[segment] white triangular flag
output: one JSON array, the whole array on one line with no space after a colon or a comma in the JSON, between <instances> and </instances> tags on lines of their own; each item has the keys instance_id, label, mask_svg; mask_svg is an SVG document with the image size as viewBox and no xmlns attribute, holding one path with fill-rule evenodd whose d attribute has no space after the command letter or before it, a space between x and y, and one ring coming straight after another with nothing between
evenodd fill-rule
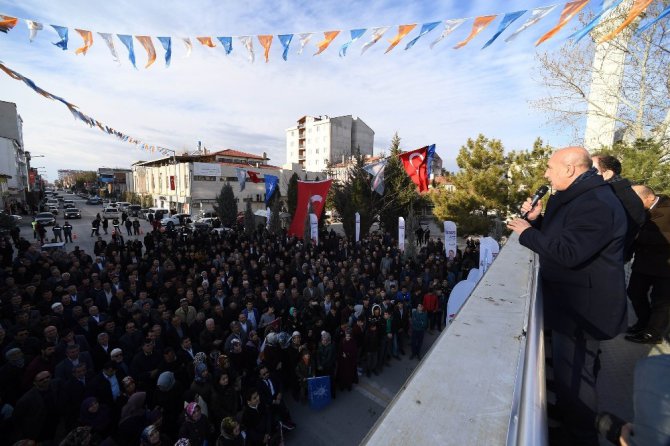
<instances>
[{"instance_id":1,"label":"white triangular flag","mask_svg":"<svg viewBox=\"0 0 670 446\"><path fill-rule=\"evenodd\" d=\"M25 20L28 28L30 31L29 41L32 42L36 36L37 32L41 30L43 30L43 25L40 23L35 21L29 20Z\"/></svg>"},{"instance_id":2,"label":"white triangular flag","mask_svg":"<svg viewBox=\"0 0 670 446\"><path fill-rule=\"evenodd\" d=\"M115 49L113 41L112 34L108 33L104 33L98 32L100 36L105 42L116 63L120 63L120 61L117 53Z\"/></svg>"},{"instance_id":3,"label":"white triangular flag","mask_svg":"<svg viewBox=\"0 0 670 446\"><path fill-rule=\"evenodd\" d=\"M389 25L384 27L378 27L371 30L372 34L371 39L366 43L362 46L361 53L362 54L369 48L380 40L383 35L389 28Z\"/></svg>"},{"instance_id":4,"label":"white triangular flag","mask_svg":"<svg viewBox=\"0 0 670 446\"><path fill-rule=\"evenodd\" d=\"M187 52L185 57L187 58L190 57L192 50L192 43L189 37L183 37L182 40L186 46Z\"/></svg>"},{"instance_id":5,"label":"white triangular flag","mask_svg":"<svg viewBox=\"0 0 670 446\"><path fill-rule=\"evenodd\" d=\"M460 19L452 19L445 21L445 27L440 36L429 45L431 49L442 40L450 34L456 29L463 23L468 19L462 18Z\"/></svg>"},{"instance_id":6,"label":"white triangular flag","mask_svg":"<svg viewBox=\"0 0 670 446\"><path fill-rule=\"evenodd\" d=\"M253 46L253 40L251 36L238 36L239 40L240 40L247 50L249 54L249 60L252 64L255 60L255 56Z\"/></svg>"},{"instance_id":7,"label":"white triangular flag","mask_svg":"<svg viewBox=\"0 0 670 446\"><path fill-rule=\"evenodd\" d=\"M311 33L302 33L298 35L300 42L300 47L298 51L298 54L302 54L303 51L308 42L310 41L313 34L313 33L309 32Z\"/></svg>"}]
</instances>

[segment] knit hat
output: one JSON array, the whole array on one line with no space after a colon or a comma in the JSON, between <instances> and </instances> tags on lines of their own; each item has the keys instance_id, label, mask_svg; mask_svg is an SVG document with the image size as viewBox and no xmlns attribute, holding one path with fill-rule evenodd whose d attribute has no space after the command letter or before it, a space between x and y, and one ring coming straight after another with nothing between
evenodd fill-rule
<instances>
[{"instance_id":1,"label":"knit hat","mask_svg":"<svg viewBox=\"0 0 670 446\"><path fill-rule=\"evenodd\" d=\"M162 391L166 392L171 390L175 384L175 378L173 372L167 371L160 374L157 381L157 387Z\"/></svg>"},{"instance_id":2,"label":"knit hat","mask_svg":"<svg viewBox=\"0 0 670 446\"><path fill-rule=\"evenodd\" d=\"M196 407L199 408L199 406L196 402L192 402L187 405L185 410L187 415L190 417L192 417L195 411Z\"/></svg>"}]
</instances>

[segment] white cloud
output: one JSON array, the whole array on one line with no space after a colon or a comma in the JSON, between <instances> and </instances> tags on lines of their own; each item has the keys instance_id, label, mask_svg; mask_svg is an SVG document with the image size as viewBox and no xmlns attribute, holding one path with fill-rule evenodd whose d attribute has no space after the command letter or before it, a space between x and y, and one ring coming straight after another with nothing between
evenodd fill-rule
<instances>
[{"instance_id":1,"label":"white cloud","mask_svg":"<svg viewBox=\"0 0 670 446\"><path fill-rule=\"evenodd\" d=\"M404 51L404 43L415 36L423 22L504 12L544 5L548 2L514 0L492 11L490 2L401 2L383 1L262 2L176 1L111 2L14 0L5 3L3 13L70 27L69 51L62 51L51 44L58 38L48 25L31 45L24 22L6 35L0 35L2 62L32 79L43 88L78 105L83 112L127 134L178 150L194 150L199 139L210 148L233 148L253 152L267 152L275 165L285 162L284 131L304 114L336 116L349 113L360 117L376 131L375 147L385 149L396 130L408 150L435 142L447 168L454 168L458 148L469 138L481 133L501 139L508 149L529 148L537 135L558 146L568 139L543 127L544 117L529 108L528 101L541 95L540 87L531 80L535 39L556 23L558 11L508 45L501 39L483 52L478 50L498 26L499 19L466 47L456 51L451 47L470 32L471 22L466 22L458 31L431 50L427 46L441 31L440 27L421 39L411 51ZM63 104L47 100L3 74L0 78L1 99L16 102L24 121L25 145L34 153L46 154L47 171L52 179L58 168L96 168L103 165L125 166L151 155L73 119ZM73 52L82 43L74 27L96 31L142 35L192 36L194 49L188 60L182 43L174 38L171 68L164 68L162 47L156 39L157 62L147 71L145 50L135 41L138 70L129 65L126 48L114 39L122 63L116 66L101 38L94 33L94 44L85 57ZM255 39L256 63L248 64L244 48L235 40L233 53L227 57L217 40L217 48L204 48L193 37L275 33L269 64L262 61L262 48ZM342 33L326 52L313 57L315 43L323 38L317 32L302 56L297 56L297 38L292 42L288 63L281 60L281 46L275 34L342 29ZM369 39L369 32L349 49L347 58L338 58L338 49L348 38L350 28L393 25L381 41L360 57L360 46ZM418 22L417 29L389 54L383 54L399 24ZM545 44L548 48L560 44L563 34Z\"/></svg>"}]
</instances>

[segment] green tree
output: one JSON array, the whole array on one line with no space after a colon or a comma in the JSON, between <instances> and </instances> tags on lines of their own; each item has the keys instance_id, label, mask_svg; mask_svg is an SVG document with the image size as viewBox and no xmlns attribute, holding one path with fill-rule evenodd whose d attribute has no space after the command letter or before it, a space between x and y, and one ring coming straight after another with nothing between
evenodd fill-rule
<instances>
[{"instance_id":1,"label":"green tree","mask_svg":"<svg viewBox=\"0 0 670 446\"><path fill-rule=\"evenodd\" d=\"M224 227L232 227L236 224L237 214L237 205L232 187L227 181L222 187L220 192L216 197L216 202L213 207Z\"/></svg>"},{"instance_id":2,"label":"green tree","mask_svg":"<svg viewBox=\"0 0 670 446\"><path fill-rule=\"evenodd\" d=\"M547 162L553 150L551 146L545 145L541 139L537 138L531 151L513 151L507 154L508 178L510 182L509 193L509 207L508 211L513 213L518 211L518 207L541 186L547 184L547 180L544 178Z\"/></svg>"},{"instance_id":3,"label":"green tree","mask_svg":"<svg viewBox=\"0 0 670 446\"><path fill-rule=\"evenodd\" d=\"M434 214L440 220L451 220L457 223L460 233L467 233L488 234L491 224L491 217L505 218L509 204L509 183L507 179L507 169L503 146L499 140L489 139L480 134L476 140L468 139L465 145L461 147L457 160L460 171L451 178L456 189L452 191L442 190L437 190L430 195L434 205Z\"/></svg>"},{"instance_id":4,"label":"green tree","mask_svg":"<svg viewBox=\"0 0 670 446\"><path fill-rule=\"evenodd\" d=\"M250 236L253 232L255 228L255 215L252 209L251 200L250 198L246 200L246 205L244 217L244 229L246 234Z\"/></svg>"},{"instance_id":5,"label":"green tree","mask_svg":"<svg viewBox=\"0 0 670 446\"><path fill-rule=\"evenodd\" d=\"M297 173L293 173L289 181L287 192L287 200L288 212L291 216L295 215L295 211L297 204L298 182L299 178Z\"/></svg>"},{"instance_id":6,"label":"green tree","mask_svg":"<svg viewBox=\"0 0 670 446\"><path fill-rule=\"evenodd\" d=\"M632 143L621 142L608 149L603 150L601 153L610 154L616 157L622 164L622 176L628 179L634 184L643 184L651 188L658 194L670 194L670 147L650 139L639 139Z\"/></svg>"},{"instance_id":7,"label":"green tree","mask_svg":"<svg viewBox=\"0 0 670 446\"><path fill-rule=\"evenodd\" d=\"M379 213L380 222L384 230L389 232L393 236L397 236L398 228L398 216L408 217L410 208L418 209L425 200L418 194L416 186L411 180L405 171L399 156L402 152L400 148L400 143L401 139L396 132L391 142L390 152L384 173L385 190L381 202Z\"/></svg>"}]
</instances>

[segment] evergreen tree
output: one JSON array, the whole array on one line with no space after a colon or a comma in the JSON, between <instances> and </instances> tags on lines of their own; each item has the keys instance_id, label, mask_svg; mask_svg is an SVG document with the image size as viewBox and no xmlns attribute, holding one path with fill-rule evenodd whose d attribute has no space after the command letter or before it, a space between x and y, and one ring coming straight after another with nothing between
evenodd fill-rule
<instances>
[{"instance_id":1,"label":"evergreen tree","mask_svg":"<svg viewBox=\"0 0 670 446\"><path fill-rule=\"evenodd\" d=\"M632 143L620 142L612 147L601 152L615 156L622 164L622 176L628 179L634 184L643 184L653 189L656 194L662 194L666 195L670 194L670 146L648 139L639 139Z\"/></svg>"},{"instance_id":2,"label":"evergreen tree","mask_svg":"<svg viewBox=\"0 0 670 446\"><path fill-rule=\"evenodd\" d=\"M270 205L271 213L269 225L269 231L275 235L280 233L282 228L281 222L282 202L278 187L270 200Z\"/></svg>"},{"instance_id":3,"label":"evergreen tree","mask_svg":"<svg viewBox=\"0 0 670 446\"><path fill-rule=\"evenodd\" d=\"M509 183L509 198L508 214L513 214L518 212L521 204L525 201L527 197L532 196L539 187L548 183L544 176L547 166L547 162L553 151L552 147L543 144L542 139L536 138L532 151L516 151L510 152L507 156L507 172Z\"/></svg>"},{"instance_id":4,"label":"evergreen tree","mask_svg":"<svg viewBox=\"0 0 670 446\"><path fill-rule=\"evenodd\" d=\"M287 200L288 212L291 216L295 216L295 211L297 204L297 194L298 182L299 178L297 173L294 173L291 177L289 181L287 193Z\"/></svg>"},{"instance_id":5,"label":"evergreen tree","mask_svg":"<svg viewBox=\"0 0 670 446\"><path fill-rule=\"evenodd\" d=\"M249 236L251 236L255 228L255 215L252 209L251 200L249 197L246 201L246 205L244 217L244 227L245 233Z\"/></svg>"},{"instance_id":6,"label":"evergreen tree","mask_svg":"<svg viewBox=\"0 0 670 446\"><path fill-rule=\"evenodd\" d=\"M232 187L227 181L222 187L220 192L216 197L216 202L213 207L224 227L235 227L237 216L237 205Z\"/></svg>"}]
</instances>

